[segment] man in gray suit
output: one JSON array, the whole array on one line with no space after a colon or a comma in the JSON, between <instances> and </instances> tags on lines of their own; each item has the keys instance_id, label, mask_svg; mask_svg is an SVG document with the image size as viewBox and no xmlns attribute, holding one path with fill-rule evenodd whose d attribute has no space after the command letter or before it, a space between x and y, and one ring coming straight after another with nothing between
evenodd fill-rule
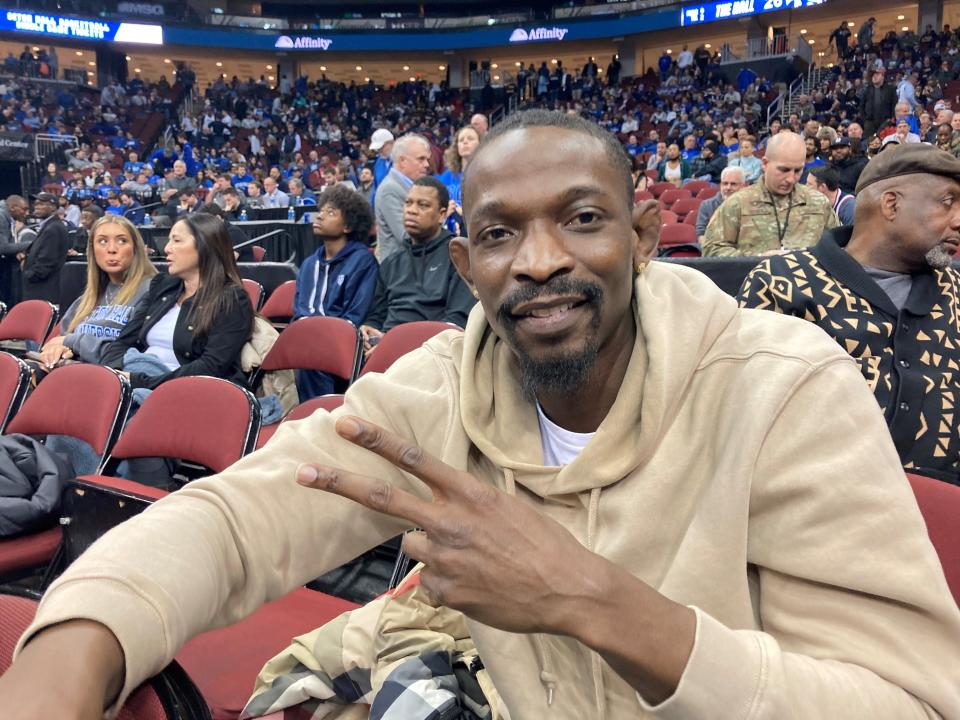
<instances>
[{"instance_id":1,"label":"man in gray suit","mask_svg":"<svg viewBox=\"0 0 960 720\"><path fill-rule=\"evenodd\" d=\"M713 215L726 198L746 186L745 174L741 166L728 166L721 173L720 192L700 204L697 217L696 228L698 242L702 245L706 228Z\"/></svg>"},{"instance_id":2,"label":"man in gray suit","mask_svg":"<svg viewBox=\"0 0 960 720\"><path fill-rule=\"evenodd\" d=\"M404 202L409 189L415 181L427 174L431 156L429 143L424 137L414 134L407 134L395 141L391 156L393 164L389 172L377 188L374 204L377 228L377 256L381 262L402 248L404 232L403 217Z\"/></svg>"}]
</instances>

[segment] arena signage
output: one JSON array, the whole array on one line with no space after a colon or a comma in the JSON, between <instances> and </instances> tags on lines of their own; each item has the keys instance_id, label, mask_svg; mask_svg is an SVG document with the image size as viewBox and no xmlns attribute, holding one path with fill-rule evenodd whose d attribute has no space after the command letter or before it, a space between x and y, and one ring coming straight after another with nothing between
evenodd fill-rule
<instances>
[{"instance_id":1,"label":"arena signage","mask_svg":"<svg viewBox=\"0 0 960 720\"><path fill-rule=\"evenodd\" d=\"M118 13L155 16L161 17L165 16L165 9L163 5L159 4L143 2L120 2L117 6Z\"/></svg>"},{"instance_id":2,"label":"arena signage","mask_svg":"<svg viewBox=\"0 0 960 720\"><path fill-rule=\"evenodd\" d=\"M570 29L554 27L548 28L542 26L537 28L531 28L529 31L522 28L518 28L513 31L509 38L509 42L513 43L537 41L561 41L568 33Z\"/></svg>"},{"instance_id":3,"label":"arena signage","mask_svg":"<svg viewBox=\"0 0 960 720\"><path fill-rule=\"evenodd\" d=\"M8 10L0 10L0 31L11 31L35 33L47 36L87 40L156 45L163 45L163 26L132 23L121 23Z\"/></svg>"},{"instance_id":4,"label":"arena signage","mask_svg":"<svg viewBox=\"0 0 960 720\"><path fill-rule=\"evenodd\" d=\"M745 17L767 12L782 10L793 10L822 5L827 0L725 0L723 1L687 6L681 9L681 25L685 26L709 22Z\"/></svg>"},{"instance_id":5,"label":"arena signage","mask_svg":"<svg viewBox=\"0 0 960 720\"><path fill-rule=\"evenodd\" d=\"M274 47L278 49L293 49L316 50L328 50L333 43L333 39L325 38L310 37L304 36L292 37L283 35L276 40Z\"/></svg>"},{"instance_id":6,"label":"arena signage","mask_svg":"<svg viewBox=\"0 0 960 720\"><path fill-rule=\"evenodd\" d=\"M35 136L28 133L22 133L0 132L0 160L7 161L29 161L34 159L35 155Z\"/></svg>"}]
</instances>

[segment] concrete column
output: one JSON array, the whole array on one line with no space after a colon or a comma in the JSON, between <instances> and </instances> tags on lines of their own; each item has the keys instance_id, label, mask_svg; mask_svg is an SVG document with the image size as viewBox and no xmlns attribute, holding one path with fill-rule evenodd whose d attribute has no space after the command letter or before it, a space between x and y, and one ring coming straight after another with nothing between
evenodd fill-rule
<instances>
[{"instance_id":1,"label":"concrete column","mask_svg":"<svg viewBox=\"0 0 960 720\"><path fill-rule=\"evenodd\" d=\"M918 35L922 35L927 24L932 25L936 31L940 31L943 21L943 4L942 0L921 0L918 4L918 14L917 25L915 30Z\"/></svg>"},{"instance_id":2,"label":"concrete column","mask_svg":"<svg viewBox=\"0 0 960 720\"><path fill-rule=\"evenodd\" d=\"M449 86L452 88L463 88L469 86L468 60L460 54L457 54L445 56L447 68Z\"/></svg>"},{"instance_id":3,"label":"concrete column","mask_svg":"<svg viewBox=\"0 0 960 720\"><path fill-rule=\"evenodd\" d=\"M616 43L616 53L618 54L621 65L621 78L642 75L645 70L642 63L642 56L638 57L640 54L635 40L624 40ZM607 63L609 63L611 58L607 57L602 61L598 58L597 62L598 66L605 68Z\"/></svg>"}]
</instances>

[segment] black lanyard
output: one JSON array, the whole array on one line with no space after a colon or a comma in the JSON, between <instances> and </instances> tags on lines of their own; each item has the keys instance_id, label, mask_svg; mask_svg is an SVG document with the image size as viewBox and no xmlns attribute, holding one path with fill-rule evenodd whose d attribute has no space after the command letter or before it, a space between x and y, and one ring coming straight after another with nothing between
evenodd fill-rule
<instances>
[{"instance_id":1,"label":"black lanyard","mask_svg":"<svg viewBox=\"0 0 960 720\"><path fill-rule=\"evenodd\" d=\"M784 222L782 228L780 223L778 210L774 196L768 191L774 211L778 234L778 239L781 247L783 247L783 240L786 234L788 226L791 211L793 206L792 199L793 189L788 197L788 206Z\"/></svg>"}]
</instances>

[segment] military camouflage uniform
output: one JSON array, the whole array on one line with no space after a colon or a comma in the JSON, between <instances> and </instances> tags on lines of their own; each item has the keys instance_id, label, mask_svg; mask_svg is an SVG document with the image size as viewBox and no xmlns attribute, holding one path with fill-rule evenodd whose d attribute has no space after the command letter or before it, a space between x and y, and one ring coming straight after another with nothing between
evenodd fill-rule
<instances>
[{"instance_id":1,"label":"military camouflage uniform","mask_svg":"<svg viewBox=\"0 0 960 720\"><path fill-rule=\"evenodd\" d=\"M702 252L706 256L755 256L771 250L783 248L794 249L815 245L825 230L839 226L839 221L827 198L819 192L797 183L789 196L772 195L766 188L762 179L757 183L741 190L726 200L713 215L705 233ZM776 212L772 203L776 200ZM779 238L783 231L782 244Z\"/></svg>"}]
</instances>

